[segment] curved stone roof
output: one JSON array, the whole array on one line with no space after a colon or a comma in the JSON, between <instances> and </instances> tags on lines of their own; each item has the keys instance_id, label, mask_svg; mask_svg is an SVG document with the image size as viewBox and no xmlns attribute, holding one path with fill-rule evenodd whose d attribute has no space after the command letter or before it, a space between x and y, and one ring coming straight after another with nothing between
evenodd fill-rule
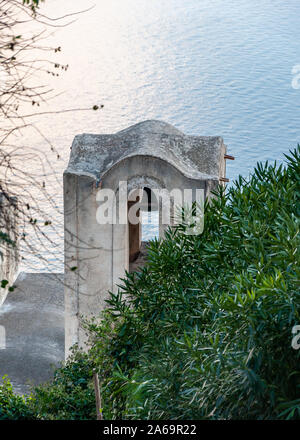
<instances>
[{"instance_id":1,"label":"curved stone roof","mask_svg":"<svg viewBox=\"0 0 300 440\"><path fill-rule=\"evenodd\" d=\"M113 166L126 159L135 156L149 156L163 160L177 168L186 177L200 180L207 179L218 179L220 175L221 156L224 152L224 145L222 137L192 136L186 135L171 125L161 121L149 120L137 124L116 133L100 135L94 134L84 134L75 136L72 146L69 163L66 172L78 174L91 174L98 178L102 178Z\"/></svg>"}]
</instances>

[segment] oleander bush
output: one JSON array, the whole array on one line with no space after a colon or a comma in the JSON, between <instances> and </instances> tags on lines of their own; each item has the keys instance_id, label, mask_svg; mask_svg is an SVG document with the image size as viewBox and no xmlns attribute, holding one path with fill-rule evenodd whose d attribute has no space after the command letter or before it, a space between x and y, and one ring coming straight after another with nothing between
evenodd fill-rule
<instances>
[{"instance_id":1,"label":"oleander bush","mask_svg":"<svg viewBox=\"0 0 300 440\"><path fill-rule=\"evenodd\" d=\"M164 241L155 240L150 243L148 262L141 271L129 274L123 279L117 294L110 294L106 311L101 322L95 321L85 323L90 335L91 347L87 355L75 350L71 360L57 372L53 383L36 388L26 404L35 418L95 418L95 407L91 376L94 368L100 376L104 418L109 419L300 419L300 351L292 348L292 327L300 323L299 259L300 167L300 146L286 156L287 165L258 164L249 180L239 177L226 193L221 187L211 203L205 205L205 225L203 234L194 236L186 235L183 224L168 232ZM0 390L0 408L3 399Z\"/></svg>"},{"instance_id":2,"label":"oleander bush","mask_svg":"<svg viewBox=\"0 0 300 440\"><path fill-rule=\"evenodd\" d=\"M300 418L300 351L291 347L293 325L300 324L299 257L299 236L300 146L287 157L287 167L259 163L249 181L240 177L226 193L220 189L218 196L206 207L204 233L198 236L186 236L182 227L168 233L165 241L153 241L150 245L148 265L139 273L129 274L117 294L111 294L109 301L111 326L90 326L92 337L91 359L99 366L99 372L103 379L104 414L108 418L179 419L249 419Z\"/></svg>"}]
</instances>

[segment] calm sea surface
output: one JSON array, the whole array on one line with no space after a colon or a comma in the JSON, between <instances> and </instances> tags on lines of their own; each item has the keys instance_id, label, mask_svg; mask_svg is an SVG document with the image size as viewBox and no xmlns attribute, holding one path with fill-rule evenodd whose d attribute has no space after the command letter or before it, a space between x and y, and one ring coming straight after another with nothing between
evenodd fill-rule
<instances>
[{"instance_id":1,"label":"calm sea surface","mask_svg":"<svg viewBox=\"0 0 300 440\"><path fill-rule=\"evenodd\" d=\"M57 17L96 4L92 10L75 17L76 21L65 28L53 29L53 33L46 41L47 45L60 45L62 49L55 60L70 65L69 70L51 83L57 93L64 92L43 109L54 110L91 107L95 104L104 105L103 110L46 115L35 122L60 153L61 157L58 161L43 138L33 133L24 138L31 147L46 154L51 166L46 169L46 185L53 198L54 208L41 199L41 205L56 222L57 232L50 232L53 243L51 256L42 250L45 260L30 257L25 260L26 270L62 270L62 173L66 166L73 137L80 132L110 133L147 119L160 119L172 124L187 134L198 135L222 135L228 148L228 152L236 157L235 162L227 161L227 177L233 180L240 174L246 177L258 161L283 161L283 154L300 142L300 89L291 69L300 64L300 0L109 0L86 1L78 0L47 0L42 10L50 16ZM42 175L43 171L37 162L24 165ZM43 76L42 83L50 78Z\"/></svg>"}]
</instances>

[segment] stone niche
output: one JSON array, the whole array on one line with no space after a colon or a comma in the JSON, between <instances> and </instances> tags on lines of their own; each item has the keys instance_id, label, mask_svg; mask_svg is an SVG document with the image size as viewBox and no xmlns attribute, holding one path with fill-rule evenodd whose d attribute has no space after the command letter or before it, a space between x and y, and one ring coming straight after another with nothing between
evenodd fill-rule
<instances>
[{"instance_id":1,"label":"stone niche","mask_svg":"<svg viewBox=\"0 0 300 440\"><path fill-rule=\"evenodd\" d=\"M202 189L206 198L211 197L211 191L219 184L225 181L225 165L226 147L221 137L188 136L167 123L151 120L137 124L114 134L87 134L77 135L72 144L69 163L64 173L65 264L65 344L67 356L72 345L76 343L83 347L86 340L85 333L81 326L81 316L89 317L97 315L104 309L108 291L116 291L117 287L129 266L137 257L142 247L140 225L131 224L127 221L120 224L119 219L120 215L128 212L132 200L121 206L119 182L127 182L127 192L146 188L149 194L153 191L171 191L176 188ZM101 195L108 189L115 193L116 222L112 224L100 224L96 217ZM159 234L162 239L165 227L160 217ZM161 206L160 195L156 203Z\"/></svg>"},{"instance_id":2,"label":"stone niche","mask_svg":"<svg viewBox=\"0 0 300 440\"><path fill-rule=\"evenodd\" d=\"M18 233L18 218L17 199L14 197L10 197L0 192L0 232L6 234L6 237L14 244L8 244L6 240L0 239L0 283L3 279L8 281L7 287L5 288L0 287L0 307L5 300L8 292L8 287L13 285L18 270L19 260Z\"/></svg>"}]
</instances>

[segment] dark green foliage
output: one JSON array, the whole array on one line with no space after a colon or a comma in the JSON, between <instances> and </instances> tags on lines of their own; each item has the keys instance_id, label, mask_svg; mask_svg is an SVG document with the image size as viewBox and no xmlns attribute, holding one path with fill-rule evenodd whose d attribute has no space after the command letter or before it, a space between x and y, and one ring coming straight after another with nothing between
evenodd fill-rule
<instances>
[{"instance_id":1,"label":"dark green foliage","mask_svg":"<svg viewBox=\"0 0 300 440\"><path fill-rule=\"evenodd\" d=\"M95 397L92 380L92 368L86 354L82 353L74 348L74 353L63 367L55 371L54 378L52 382L35 388L31 400L31 404L37 419L57 419L59 420L70 419L74 420L79 419L90 419L95 418L96 411L95 406Z\"/></svg>"},{"instance_id":2,"label":"dark green foliage","mask_svg":"<svg viewBox=\"0 0 300 440\"><path fill-rule=\"evenodd\" d=\"M149 262L142 272L128 275L118 293L109 299L113 331L93 326L94 344L90 355L99 364L103 379L104 416L109 418L196 419L237 419L300 418L300 352L291 348L292 326L300 323L299 260L299 201L300 151L299 147L288 158L288 167L258 164L249 182L240 177L226 195L222 190L211 204L206 206L204 233L200 236L186 236L181 228L168 232L166 240L151 242Z\"/></svg>"},{"instance_id":3,"label":"dark green foliage","mask_svg":"<svg viewBox=\"0 0 300 440\"><path fill-rule=\"evenodd\" d=\"M9 420L34 419L60 420L67 419L94 419L96 414L95 403L95 398L92 380L92 373L91 362L88 360L87 355L79 351L74 346L74 353L65 365L55 371L54 377L53 381L34 388L31 394L26 398L14 394L9 380L4 378L3 385L0 385L0 420L11 419Z\"/></svg>"},{"instance_id":4,"label":"dark green foliage","mask_svg":"<svg viewBox=\"0 0 300 440\"><path fill-rule=\"evenodd\" d=\"M128 274L117 294L110 294L109 307L99 325L96 321L86 324L90 331L91 347L88 355L75 354L65 367L56 373L54 383L37 388L29 403L38 418L95 418L95 408L91 377L93 368L97 369L100 377L104 418L151 419L272 419L284 418L300 419L300 351L291 347L292 327L300 323L299 258L299 242L300 146L287 159L287 167L259 163L248 182L240 177L226 195L221 188L217 197L205 209L205 225L203 234L198 236L185 235L183 226L168 231L165 241L153 241L150 246L148 263L141 272Z\"/></svg>"},{"instance_id":5,"label":"dark green foliage","mask_svg":"<svg viewBox=\"0 0 300 440\"><path fill-rule=\"evenodd\" d=\"M24 5L28 5L31 9L34 13L37 7L38 8L40 2L45 1L43 0L22 0L22 2Z\"/></svg>"},{"instance_id":6,"label":"dark green foliage","mask_svg":"<svg viewBox=\"0 0 300 440\"><path fill-rule=\"evenodd\" d=\"M15 247L15 242L11 240L8 234L1 231L0 232L0 244L1 242L6 243L13 247Z\"/></svg>"},{"instance_id":7,"label":"dark green foliage","mask_svg":"<svg viewBox=\"0 0 300 440\"><path fill-rule=\"evenodd\" d=\"M30 407L30 396L26 400L23 396L19 396L14 393L12 386L8 378L4 376L3 383L0 387L0 420L30 420L34 418L34 414Z\"/></svg>"}]
</instances>

